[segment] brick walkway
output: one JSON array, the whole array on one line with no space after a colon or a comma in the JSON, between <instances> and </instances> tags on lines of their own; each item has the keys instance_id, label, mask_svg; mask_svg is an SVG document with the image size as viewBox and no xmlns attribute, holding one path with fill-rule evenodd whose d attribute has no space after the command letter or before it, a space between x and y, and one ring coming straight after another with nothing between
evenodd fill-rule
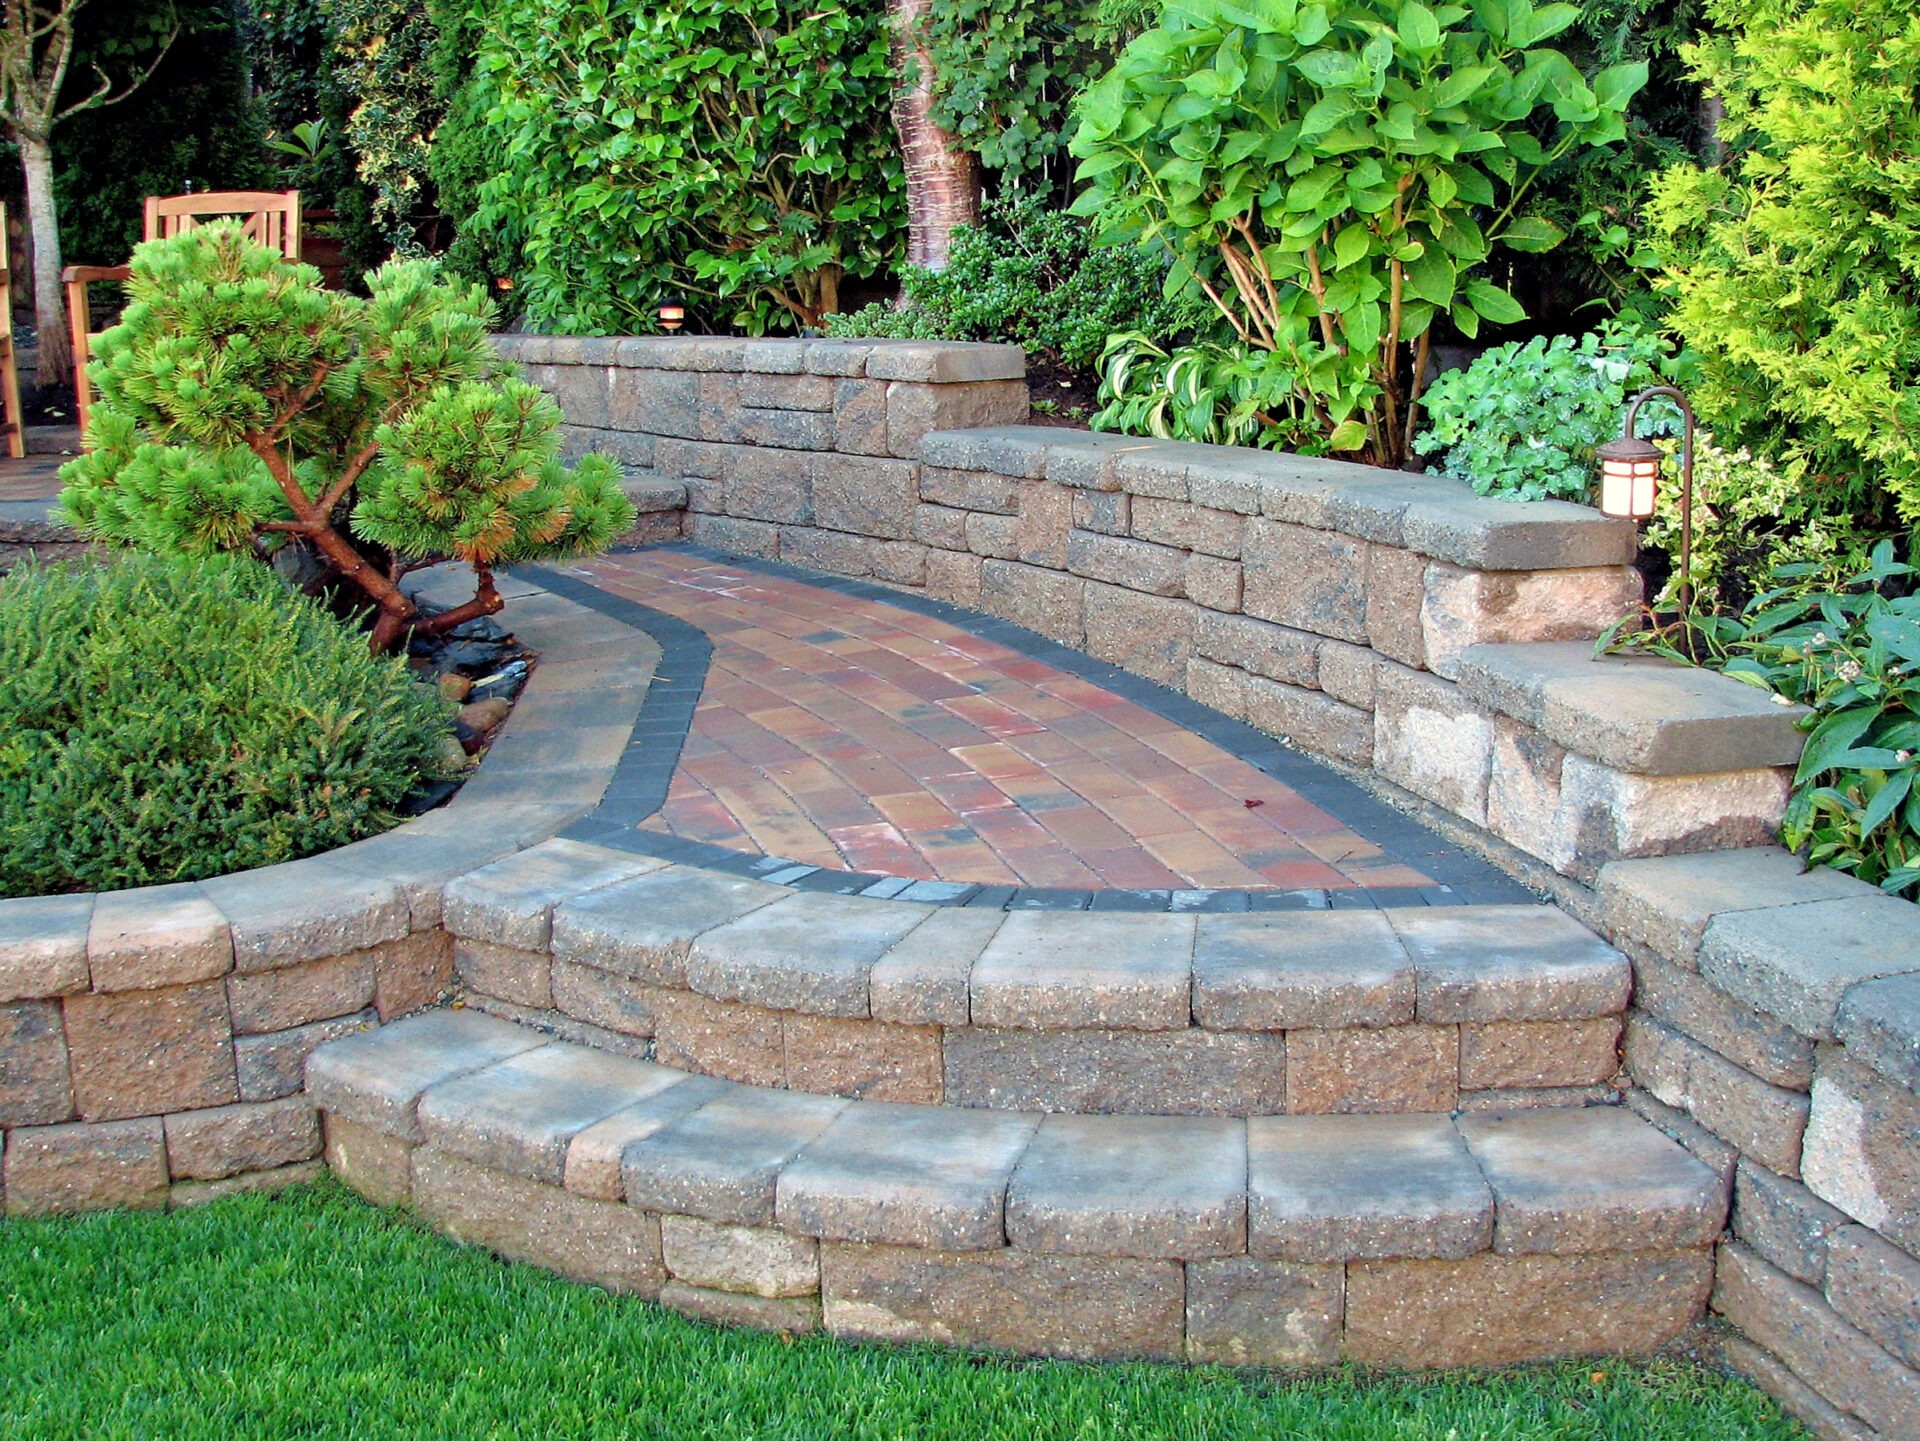
<instances>
[{"instance_id":1,"label":"brick walkway","mask_svg":"<svg viewBox=\"0 0 1920 1441\"><path fill-rule=\"evenodd\" d=\"M1058 888L1422 888L1436 883L1294 790L1197 734L1106 689L940 619L679 550L651 550L607 558L584 569L605 590L695 624L714 641L714 659L665 806L644 828L736 850L782 856L805 864L932 880Z\"/></svg>"}]
</instances>

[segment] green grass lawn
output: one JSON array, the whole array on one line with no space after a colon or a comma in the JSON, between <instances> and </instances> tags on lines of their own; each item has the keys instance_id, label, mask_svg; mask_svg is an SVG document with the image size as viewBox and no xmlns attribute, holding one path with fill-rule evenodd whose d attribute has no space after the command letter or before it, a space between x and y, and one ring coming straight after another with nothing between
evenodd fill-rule
<instances>
[{"instance_id":1,"label":"green grass lawn","mask_svg":"<svg viewBox=\"0 0 1920 1441\"><path fill-rule=\"evenodd\" d=\"M1382 1377L1343 1372L1294 1377L1158 1366L1039 1363L717 1330L445 1242L403 1214L375 1209L330 1182L274 1198L239 1197L186 1213L0 1223L0 1437L63 1438L353 1438L914 1438L1178 1438L1182 1441L1392 1441L1509 1438L1548 1441L1785 1441L1805 1435L1752 1387L1684 1362L1592 1362L1506 1371Z\"/></svg>"}]
</instances>

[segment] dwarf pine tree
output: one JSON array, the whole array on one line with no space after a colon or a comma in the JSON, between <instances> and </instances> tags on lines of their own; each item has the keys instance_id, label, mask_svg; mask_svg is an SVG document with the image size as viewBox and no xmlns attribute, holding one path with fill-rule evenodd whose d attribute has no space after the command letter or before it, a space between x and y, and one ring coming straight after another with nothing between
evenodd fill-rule
<instances>
[{"instance_id":1,"label":"dwarf pine tree","mask_svg":"<svg viewBox=\"0 0 1920 1441\"><path fill-rule=\"evenodd\" d=\"M387 651L411 631L435 633L502 608L493 573L505 564L597 554L634 522L614 461L591 454L570 471L558 458L559 409L541 391L510 374L486 340L493 309L480 288L442 279L427 262L392 262L370 277L367 300L321 289L319 273L245 239L236 225L221 223L137 248L122 321L97 341L91 373L103 399L92 411L91 450L62 468L62 506L73 523L91 534L164 553L251 552L265 559L290 542L304 545L327 569L334 587L377 610L370 644ZM473 599L433 617L421 617L399 583L412 570L451 559L471 565L477 582Z\"/></svg>"}]
</instances>

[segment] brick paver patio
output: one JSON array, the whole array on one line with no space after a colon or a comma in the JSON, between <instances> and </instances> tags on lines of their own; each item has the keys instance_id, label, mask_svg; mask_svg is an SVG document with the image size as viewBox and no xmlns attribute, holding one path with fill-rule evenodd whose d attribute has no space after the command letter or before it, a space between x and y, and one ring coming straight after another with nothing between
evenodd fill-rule
<instances>
[{"instance_id":1,"label":"brick paver patio","mask_svg":"<svg viewBox=\"0 0 1920 1441\"><path fill-rule=\"evenodd\" d=\"M611 556L586 568L601 588L698 625L715 643L711 669L665 805L644 828L743 851L782 856L807 864L934 880L1065 888L1392 888L1432 886L1433 877L1390 856L1348 823L1205 738L1111 691L940 619L677 549Z\"/></svg>"}]
</instances>

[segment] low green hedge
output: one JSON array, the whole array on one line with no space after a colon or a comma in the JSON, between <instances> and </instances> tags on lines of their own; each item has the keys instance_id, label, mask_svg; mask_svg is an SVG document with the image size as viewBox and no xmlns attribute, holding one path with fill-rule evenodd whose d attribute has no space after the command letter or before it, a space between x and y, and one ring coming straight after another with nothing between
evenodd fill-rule
<instances>
[{"instance_id":1,"label":"low green hedge","mask_svg":"<svg viewBox=\"0 0 1920 1441\"><path fill-rule=\"evenodd\" d=\"M371 657L364 634L281 585L268 569L250 560L212 558L189 565L131 553L107 565L21 568L0 584L0 895L46 894L191 880L302 857L390 827L396 804L437 768L450 725L446 706L396 660Z\"/></svg>"}]
</instances>

